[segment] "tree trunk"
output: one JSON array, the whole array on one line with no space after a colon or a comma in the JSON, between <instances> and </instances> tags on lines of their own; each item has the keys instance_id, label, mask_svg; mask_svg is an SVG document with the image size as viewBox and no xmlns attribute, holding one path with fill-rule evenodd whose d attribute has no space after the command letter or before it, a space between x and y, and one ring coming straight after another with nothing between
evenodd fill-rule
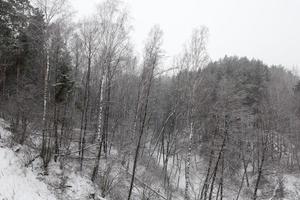
<instances>
[{"instance_id":1,"label":"tree trunk","mask_svg":"<svg viewBox=\"0 0 300 200\"><path fill-rule=\"evenodd\" d=\"M46 157L47 149L47 139L50 139L47 137L49 137L47 133L47 118L46 120L47 114L48 96L48 87L49 75L49 71L50 67L49 62L48 50L46 48L46 67L44 81L44 85L43 104L43 113L42 120L43 124L42 135L42 144L41 157L43 158L44 166L48 165L44 162L48 159L44 158Z\"/></svg>"},{"instance_id":2,"label":"tree trunk","mask_svg":"<svg viewBox=\"0 0 300 200\"><path fill-rule=\"evenodd\" d=\"M218 157L216 162L215 167L213 171L213 173L210 189L210 191L209 198L207 199L211 200L212 198L213 191L214 187L214 183L216 178L216 175L218 170L218 166L222 156L224 153L224 149L225 147L227 134L225 132L225 134L222 144L221 149L220 149Z\"/></svg>"},{"instance_id":3,"label":"tree trunk","mask_svg":"<svg viewBox=\"0 0 300 200\"><path fill-rule=\"evenodd\" d=\"M258 175L255 186L254 191L253 197L252 200L256 200L257 198L257 192L259 185L263 170L263 166L265 159L266 143L265 145L263 140L263 144L264 146L262 150L262 154L260 164L258 167Z\"/></svg>"},{"instance_id":4,"label":"tree trunk","mask_svg":"<svg viewBox=\"0 0 300 200\"><path fill-rule=\"evenodd\" d=\"M103 107L104 89L104 81L103 79L104 75L103 75L100 81L101 83L99 103L98 119L97 132L97 141L99 145L98 150L97 157L95 162L91 179L94 182L96 179L98 172L100 162L102 145L103 143Z\"/></svg>"},{"instance_id":5,"label":"tree trunk","mask_svg":"<svg viewBox=\"0 0 300 200\"><path fill-rule=\"evenodd\" d=\"M89 46L88 66L86 81L85 88L84 102L84 106L82 116L81 128L80 135L80 146L79 144L80 150L80 171L82 171L83 163L86 138L86 132L88 120L89 101L90 97L90 81L91 65L91 61L92 57L91 46Z\"/></svg>"},{"instance_id":6,"label":"tree trunk","mask_svg":"<svg viewBox=\"0 0 300 200\"><path fill-rule=\"evenodd\" d=\"M188 153L186 163L185 176L186 180L185 185L185 195L184 199L187 200L189 200L190 199L189 194L190 176L190 164L191 160L192 146L193 130L194 132L193 127L194 129L193 125L193 121L192 123L191 121L190 126L189 142Z\"/></svg>"}]
</instances>

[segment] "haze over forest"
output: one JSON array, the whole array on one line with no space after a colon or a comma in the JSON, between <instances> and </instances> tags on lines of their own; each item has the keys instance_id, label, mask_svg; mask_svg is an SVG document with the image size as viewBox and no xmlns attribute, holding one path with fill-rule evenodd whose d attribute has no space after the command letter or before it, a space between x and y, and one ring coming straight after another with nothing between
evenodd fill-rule
<instances>
[{"instance_id":1,"label":"haze over forest","mask_svg":"<svg viewBox=\"0 0 300 200\"><path fill-rule=\"evenodd\" d=\"M281 64L291 70L298 70L300 61L298 54L300 50L299 43L300 28L298 24L300 3L298 0L266 0L262 1L258 0L247 1L231 0L226 1L218 0L166 0L162 1L158 0L126 0L124 2L130 13L130 18L133 28L131 35L134 39L135 47L138 52L142 51L146 35L153 25L159 24L164 32L164 41L163 46L166 56L165 62L171 62L173 57L180 53L181 48L191 35L193 29L203 25L209 27L209 41L207 46L210 57L214 60L222 59L225 55L232 56L245 56L262 60L269 65L277 65ZM96 9L95 5L102 0L89 0L89 4L84 0L73 0L71 4L75 13L75 19L79 19L91 15Z\"/></svg>"}]
</instances>

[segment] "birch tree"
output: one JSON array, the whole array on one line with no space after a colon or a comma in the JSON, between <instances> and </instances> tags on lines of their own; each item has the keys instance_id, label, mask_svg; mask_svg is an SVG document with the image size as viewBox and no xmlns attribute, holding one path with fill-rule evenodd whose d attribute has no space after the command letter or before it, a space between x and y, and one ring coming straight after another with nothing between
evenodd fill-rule
<instances>
[{"instance_id":1,"label":"birch tree","mask_svg":"<svg viewBox=\"0 0 300 200\"><path fill-rule=\"evenodd\" d=\"M43 125L42 132L42 144L41 155L43 159L45 168L50 160L51 156L50 148L51 150L50 143L50 137L47 128L47 114L48 110L49 80L49 73L50 69L49 60L49 53L50 43L49 38L50 32L50 25L55 21L59 19L66 13L66 9L68 0L35 0L34 2L37 7L43 12L45 21L46 31L45 46L43 51L44 55L44 87L43 102L42 127Z\"/></svg>"},{"instance_id":2,"label":"birch tree","mask_svg":"<svg viewBox=\"0 0 300 200\"><path fill-rule=\"evenodd\" d=\"M190 180L190 171L191 159L193 140L195 125L195 112L196 104L198 103L195 94L197 87L201 81L201 75L200 77L201 69L208 61L208 57L206 49L207 38L208 34L208 30L206 27L202 27L199 29L197 29L193 32L190 43L186 47L184 54L179 64L182 70L186 70L186 76L185 78L188 82L184 89L185 90L186 108L186 115L187 125L189 132L189 138L187 155L186 159L185 178L185 200L190 200L189 194ZM194 76L191 74L194 73Z\"/></svg>"},{"instance_id":3,"label":"birch tree","mask_svg":"<svg viewBox=\"0 0 300 200\"><path fill-rule=\"evenodd\" d=\"M142 137L144 133L145 122L147 115L147 110L149 98L151 85L154 77L153 78L154 71L157 67L162 57L162 51L161 47L162 43L162 33L161 29L157 26L152 28L149 34L147 42L145 46L144 52L143 69L141 77L141 81L139 90L138 102L135 120L134 130L135 134L138 138L137 144L136 146L134 158L131 178L129 191L127 200L131 200L132 191L135 179L135 175Z\"/></svg>"},{"instance_id":4,"label":"birch tree","mask_svg":"<svg viewBox=\"0 0 300 200\"><path fill-rule=\"evenodd\" d=\"M85 150L86 140L86 134L88 126L88 118L90 106L90 88L91 72L91 68L98 48L99 42L99 29L98 24L95 18L89 18L91 19L87 19L81 23L80 32L82 38L83 44L83 48L86 61L87 68L85 72L84 91L83 103L82 108L81 116L80 131L80 138L78 148L79 146L80 164L80 170L82 170Z\"/></svg>"},{"instance_id":5,"label":"birch tree","mask_svg":"<svg viewBox=\"0 0 300 200\"><path fill-rule=\"evenodd\" d=\"M98 51L98 60L96 70L100 71L101 77L99 86L100 96L98 104L97 128L96 132L98 147L97 157L95 161L92 177L92 180L95 180L98 171L102 148L106 156L107 152L107 148L109 121L109 115L111 104L111 90L114 77L117 73L121 73L124 69L123 69L127 63L128 59L131 55L131 47L129 37L130 27L128 23L128 14L126 10L122 8L119 2L114 0L108 0L99 5L97 15L99 26L100 41Z\"/></svg>"}]
</instances>

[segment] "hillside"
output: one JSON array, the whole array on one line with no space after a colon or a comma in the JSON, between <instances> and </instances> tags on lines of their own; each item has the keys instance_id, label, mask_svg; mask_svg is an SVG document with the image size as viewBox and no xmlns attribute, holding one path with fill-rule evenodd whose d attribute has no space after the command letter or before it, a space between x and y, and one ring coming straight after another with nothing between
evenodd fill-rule
<instances>
[{"instance_id":1,"label":"hillside","mask_svg":"<svg viewBox=\"0 0 300 200\"><path fill-rule=\"evenodd\" d=\"M66 174L67 178L64 190L61 186L62 180L62 172L56 164L49 166L49 174L45 175L43 172L41 162L37 157L32 161L34 151L25 145L14 145L11 141L11 132L7 130L9 126L4 120L0 119L0 164L0 199L5 200L49 200L68 199L77 200L90 199L89 195L95 194L95 189L89 180L77 174L71 172Z\"/></svg>"},{"instance_id":2,"label":"hillside","mask_svg":"<svg viewBox=\"0 0 300 200\"><path fill-rule=\"evenodd\" d=\"M88 178L76 173L75 167L66 168L62 171L57 163L50 163L47 175L43 174L42 163L38 158L31 159L34 150L25 145L13 145L11 138L13 134L8 130L9 126L2 118L0 124L0 158L1 162L0 167L0 198L4 200L57 200L61 199L68 200L83 200L92 199L105 200L99 196L103 191L92 183ZM153 190L151 196L160 199L164 199L164 192L160 191L163 186L163 177L157 175L163 166L162 162L158 163L150 169L141 163L138 167L138 175L139 177L136 181L136 188L135 195L138 200L140 195L144 196L144 189L147 188ZM295 174L281 174L282 188L284 188L284 196L283 200L297 200L300 196L300 176ZM195 199L199 195L196 191L200 189L196 186L202 184L203 176L198 174L204 174L205 169L204 164L204 160L200 158L195 158L195 162L192 162L191 173L193 176L190 183L197 188L193 188ZM179 172L175 172L175 176L171 176L170 184L176 192L172 195L172 199L177 200L184 200L183 193L185 185L184 176L180 175L185 172L184 166ZM278 192L279 183L274 174L268 177L269 184L266 184L263 188L268 191L270 200L275 200ZM237 191L238 188L231 181L231 189L224 193L224 200L230 200L236 197L233 191ZM127 183L122 184L113 182L114 192L121 192L123 187L129 184ZM169 163L169 169L176 168L175 165L184 165L184 163ZM118 174L117 181L127 178L122 175ZM112 164L111 168L117 168L122 166ZM241 200L248 199L246 196L238 198ZM107 196L113 196L114 194L109 192ZM151 179L151 184L146 183ZM104 170L106 166L102 166Z\"/></svg>"}]
</instances>

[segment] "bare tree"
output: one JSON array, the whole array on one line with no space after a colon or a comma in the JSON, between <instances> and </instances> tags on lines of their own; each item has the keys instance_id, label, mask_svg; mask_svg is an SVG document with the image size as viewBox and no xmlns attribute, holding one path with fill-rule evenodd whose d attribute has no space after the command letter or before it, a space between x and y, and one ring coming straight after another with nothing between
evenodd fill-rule
<instances>
[{"instance_id":1,"label":"bare tree","mask_svg":"<svg viewBox=\"0 0 300 200\"><path fill-rule=\"evenodd\" d=\"M34 2L37 7L43 12L45 20L46 32L45 44L44 51L44 63L45 67L44 82L43 106L43 111L42 120L43 124L42 135L42 143L41 156L43 157L44 163L45 168L50 160L51 156L50 150L52 148L46 145L50 143L50 137L48 133L47 126L48 99L49 91L49 74L50 70L49 59L49 54L50 42L49 38L50 34L50 25L55 21L59 19L63 19L61 18L66 12L66 8L68 1L66 0L35 0Z\"/></svg>"},{"instance_id":2,"label":"bare tree","mask_svg":"<svg viewBox=\"0 0 300 200\"><path fill-rule=\"evenodd\" d=\"M186 104L187 109L186 112L187 126L189 130L188 155L187 153L185 175L186 180L185 189L185 198L186 200L190 199L189 195L190 175L190 163L192 150L193 140L195 125L195 112L196 104L202 103L197 101L195 94L197 88L201 81L201 75L200 77L201 70L208 60L208 54L207 56L206 46L208 33L208 29L206 27L202 27L193 31L192 37L190 42L186 48L183 56L178 65L180 65L180 68L186 70L186 77L185 77L188 82L185 89L186 94L187 106ZM191 72L193 72L197 75L191 76Z\"/></svg>"},{"instance_id":3,"label":"bare tree","mask_svg":"<svg viewBox=\"0 0 300 200\"><path fill-rule=\"evenodd\" d=\"M128 14L127 10L123 8L119 1L113 0L108 0L99 6L97 18L100 23L102 35L100 51L100 66L104 67L105 73L105 82L106 82L104 90L105 99L104 103L103 134L103 149L106 156L107 150L109 121L109 117L111 102L111 91L113 80L116 74L122 71L126 62L128 57L130 56L131 48L129 37L130 29L128 18Z\"/></svg>"},{"instance_id":4,"label":"bare tree","mask_svg":"<svg viewBox=\"0 0 300 200\"><path fill-rule=\"evenodd\" d=\"M128 57L130 57L131 48L129 38L130 27L128 24L128 14L126 10L122 9L118 1L112 0L108 0L99 5L97 18L98 20L100 32L100 41L98 51L98 56L97 69L101 71L100 88L100 96L98 104L98 114L97 119L98 119L96 135L97 135L97 142L99 143L97 157L95 161L92 177L92 180L95 180L98 171L102 148L106 156L107 152L107 148L109 121L109 115L111 103L111 91L113 80L116 74L122 72L124 67L127 63Z\"/></svg>"},{"instance_id":5,"label":"bare tree","mask_svg":"<svg viewBox=\"0 0 300 200\"><path fill-rule=\"evenodd\" d=\"M92 19L87 19L81 23L80 33L82 38L85 58L86 58L87 62L87 68L85 77L84 96L81 116L80 135L79 145L80 165L80 169L82 170L84 155L85 146L86 140L86 134L88 123L88 117L90 106L90 88L91 72L91 68L93 60L98 48L99 42L99 27L95 18L90 18Z\"/></svg>"},{"instance_id":6,"label":"bare tree","mask_svg":"<svg viewBox=\"0 0 300 200\"><path fill-rule=\"evenodd\" d=\"M135 120L135 124L134 128L135 134L138 138L137 144L134 157L134 161L133 165L132 174L129 191L127 200L130 200L131 198L132 191L135 178L135 175L142 137L144 132L145 123L147 114L147 110L151 86L153 78L154 70L158 65L162 56L162 52L161 48L162 42L162 32L158 26L152 28L149 34L149 37L144 50L144 55L143 68L140 86L140 90L138 98L138 102Z\"/></svg>"}]
</instances>

